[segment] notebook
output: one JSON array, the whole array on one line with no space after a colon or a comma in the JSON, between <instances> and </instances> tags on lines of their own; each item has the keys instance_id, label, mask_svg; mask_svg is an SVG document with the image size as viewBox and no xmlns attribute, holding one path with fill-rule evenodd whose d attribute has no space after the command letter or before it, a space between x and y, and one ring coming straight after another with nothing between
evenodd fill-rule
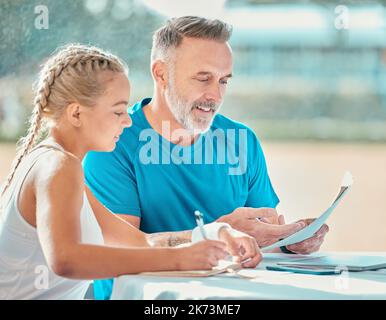
<instances>
[{"instance_id":1,"label":"notebook","mask_svg":"<svg viewBox=\"0 0 386 320\"><path fill-rule=\"evenodd\" d=\"M247 275L239 274L238 271L243 270L242 266L238 263L228 263L223 261L223 263L221 263L216 267L210 270L200 270L178 271L169 271L147 272L143 272L138 275L145 276L168 277L208 277L224 273L230 273L238 276L242 278L256 278L252 275Z\"/></svg>"},{"instance_id":2,"label":"notebook","mask_svg":"<svg viewBox=\"0 0 386 320\"><path fill-rule=\"evenodd\" d=\"M144 276L148 276L167 277L207 277L212 276L223 273L228 272L227 269L214 269L210 270L200 270L178 271L169 271L147 272L143 272L138 275Z\"/></svg>"},{"instance_id":3,"label":"notebook","mask_svg":"<svg viewBox=\"0 0 386 320\"><path fill-rule=\"evenodd\" d=\"M309 258L301 259L294 261L282 262L278 262L277 265L289 267L313 268L336 269L341 269L349 271L365 271L376 270L386 268L386 257L376 256L358 256L336 255L331 255L327 256L311 257Z\"/></svg>"}]
</instances>

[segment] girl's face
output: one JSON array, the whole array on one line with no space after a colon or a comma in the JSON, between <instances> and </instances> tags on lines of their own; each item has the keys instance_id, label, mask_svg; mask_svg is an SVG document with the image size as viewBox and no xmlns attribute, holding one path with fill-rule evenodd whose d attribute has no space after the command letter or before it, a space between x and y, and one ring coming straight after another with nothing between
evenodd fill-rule
<instances>
[{"instance_id":1,"label":"girl's face","mask_svg":"<svg viewBox=\"0 0 386 320\"><path fill-rule=\"evenodd\" d=\"M90 150L101 151L110 151L114 150L119 137L125 128L130 127L132 123L129 115L127 111L129 101L130 89L130 84L127 76L123 73L107 71L100 75L100 81L103 81L106 89L102 95L97 99L95 107L88 108L88 113L82 124L84 129L84 134L88 142L88 146Z\"/></svg>"}]
</instances>

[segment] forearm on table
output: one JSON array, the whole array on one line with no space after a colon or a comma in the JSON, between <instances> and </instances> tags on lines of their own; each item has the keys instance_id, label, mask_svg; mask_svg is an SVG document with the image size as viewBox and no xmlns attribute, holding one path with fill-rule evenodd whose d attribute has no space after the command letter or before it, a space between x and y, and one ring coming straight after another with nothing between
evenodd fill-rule
<instances>
[{"instance_id":1,"label":"forearm on table","mask_svg":"<svg viewBox=\"0 0 386 320\"><path fill-rule=\"evenodd\" d=\"M49 258L48 260L54 272L63 277L74 279L99 279L115 277L125 274L135 274L140 272L153 271L165 271L178 269L178 253L176 248L122 248L83 244L71 245L71 250L61 250L69 253L57 256L54 263Z\"/></svg>"},{"instance_id":2,"label":"forearm on table","mask_svg":"<svg viewBox=\"0 0 386 320\"><path fill-rule=\"evenodd\" d=\"M187 231L171 232L164 232L148 234L146 236L148 242L151 246L158 247L174 247L183 244L191 242L191 237L192 231L190 230L185 230Z\"/></svg>"},{"instance_id":3,"label":"forearm on table","mask_svg":"<svg viewBox=\"0 0 386 320\"><path fill-rule=\"evenodd\" d=\"M138 246L142 246L146 247L150 246L157 247L174 247L182 244L191 242L191 230L174 232L145 233L136 228L121 215L119 215L114 217L105 229L104 236L106 244L127 247Z\"/></svg>"}]
</instances>

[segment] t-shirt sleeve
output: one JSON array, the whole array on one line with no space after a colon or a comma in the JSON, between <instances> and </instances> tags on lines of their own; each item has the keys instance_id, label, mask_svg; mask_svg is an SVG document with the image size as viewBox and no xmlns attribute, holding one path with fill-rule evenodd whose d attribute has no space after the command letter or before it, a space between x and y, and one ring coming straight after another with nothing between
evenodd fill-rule
<instances>
[{"instance_id":1,"label":"t-shirt sleeve","mask_svg":"<svg viewBox=\"0 0 386 320\"><path fill-rule=\"evenodd\" d=\"M101 203L114 213L119 214L126 214L140 217L141 213L139 197L137 189L137 185L132 163L119 148L117 144L117 148L112 152L89 152L83 160L83 166L85 174L85 181L87 185Z\"/></svg>"},{"instance_id":2,"label":"t-shirt sleeve","mask_svg":"<svg viewBox=\"0 0 386 320\"><path fill-rule=\"evenodd\" d=\"M249 184L247 200L245 206L258 208L263 207L276 208L279 202L279 199L275 192L268 174L265 157L260 143L254 133L250 130L248 133L248 171L248 182Z\"/></svg>"}]
</instances>

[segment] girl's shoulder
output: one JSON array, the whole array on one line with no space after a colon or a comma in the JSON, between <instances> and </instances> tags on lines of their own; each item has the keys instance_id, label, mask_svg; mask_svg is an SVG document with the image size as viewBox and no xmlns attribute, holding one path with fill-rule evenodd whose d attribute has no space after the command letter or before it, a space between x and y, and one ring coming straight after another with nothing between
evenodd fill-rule
<instances>
[{"instance_id":1,"label":"girl's shoulder","mask_svg":"<svg viewBox=\"0 0 386 320\"><path fill-rule=\"evenodd\" d=\"M33 175L36 182L47 182L55 178L70 179L79 182L84 180L83 170L81 161L74 155L66 151L55 148L50 148L46 152L42 153L37 161Z\"/></svg>"}]
</instances>

